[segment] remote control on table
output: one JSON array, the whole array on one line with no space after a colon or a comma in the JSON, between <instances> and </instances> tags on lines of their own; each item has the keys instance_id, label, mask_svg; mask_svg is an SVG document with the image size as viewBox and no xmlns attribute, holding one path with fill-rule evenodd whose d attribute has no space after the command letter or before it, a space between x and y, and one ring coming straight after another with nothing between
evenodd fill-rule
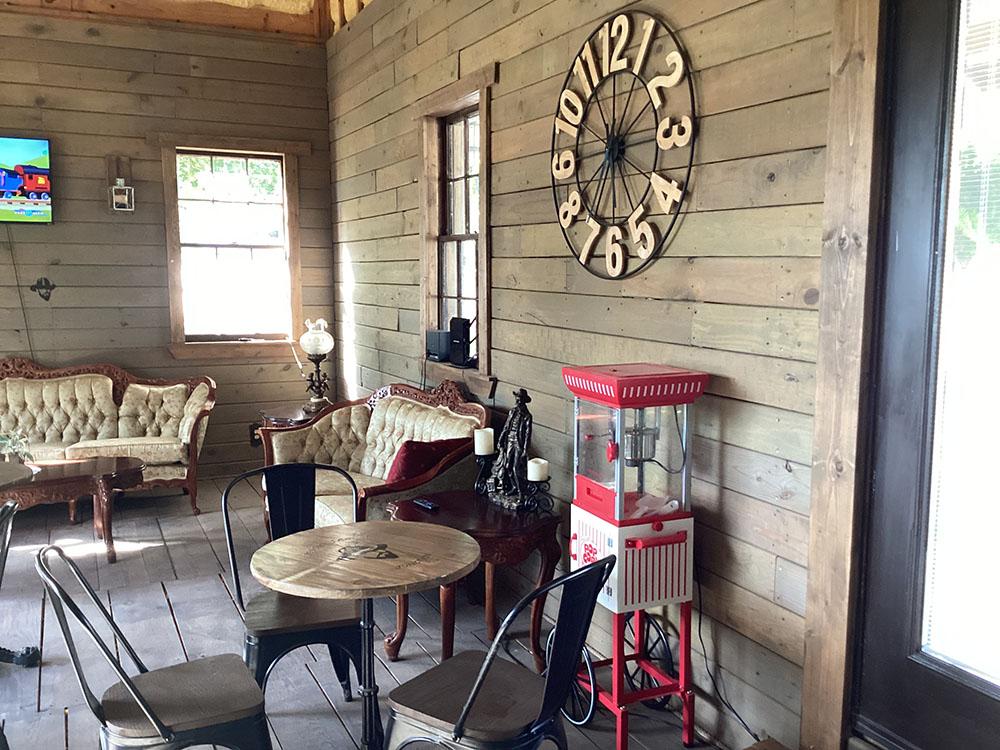
<instances>
[{"instance_id":1,"label":"remote control on table","mask_svg":"<svg viewBox=\"0 0 1000 750\"><path fill-rule=\"evenodd\" d=\"M428 499L424 498L418 498L413 501L415 505L429 512L436 512L440 507L434 502Z\"/></svg>"}]
</instances>

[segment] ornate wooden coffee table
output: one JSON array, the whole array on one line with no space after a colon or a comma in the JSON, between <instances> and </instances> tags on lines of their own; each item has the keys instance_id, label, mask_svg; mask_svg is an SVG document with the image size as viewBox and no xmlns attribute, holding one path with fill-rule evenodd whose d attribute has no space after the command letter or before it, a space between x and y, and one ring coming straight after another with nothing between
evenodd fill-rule
<instances>
[{"instance_id":1,"label":"ornate wooden coffee table","mask_svg":"<svg viewBox=\"0 0 1000 750\"><path fill-rule=\"evenodd\" d=\"M446 526L467 533L479 543L485 567L485 615L488 638L494 639L498 626L495 604L494 581L495 566L518 566L536 549L541 555L537 586L550 582L563 551L556 532L561 520L559 516L543 512L517 513L503 509L472 491L461 490L415 495L413 499L389 504L388 509L394 520L426 523ZM442 659L452 657L454 638L454 583L440 587L440 604L442 623ZM400 595L397 599L397 618L396 631L385 638L385 651L390 660L396 659L405 636L408 618L408 598ZM536 668L541 673L546 662L540 643L541 622L545 600L543 596L532 604L530 642ZM412 501L420 497L438 504L438 511L428 512Z\"/></svg>"},{"instance_id":2,"label":"ornate wooden coffee table","mask_svg":"<svg viewBox=\"0 0 1000 750\"><path fill-rule=\"evenodd\" d=\"M301 597L328 599L362 600L362 640L361 691L364 703L362 737L362 750L382 750L383 734L377 699L378 691L374 675L374 641L373 598L405 594L448 584L465 576L477 566L480 559L479 545L468 535L446 527L390 521L368 521L308 530L280 538L259 549L251 558L251 572L260 583L275 591Z\"/></svg>"},{"instance_id":3,"label":"ornate wooden coffee table","mask_svg":"<svg viewBox=\"0 0 1000 750\"><path fill-rule=\"evenodd\" d=\"M144 464L140 459L119 457L32 462L41 469L29 482L4 492L4 497L17 501L21 511L36 505L68 502L71 521L76 522L76 503L79 496L92 495L94 499L94 527L96 535L105 542L108 561L112 563L116 561L112 527L114 493L142 484Z\"/></svg>"}]
</instances>

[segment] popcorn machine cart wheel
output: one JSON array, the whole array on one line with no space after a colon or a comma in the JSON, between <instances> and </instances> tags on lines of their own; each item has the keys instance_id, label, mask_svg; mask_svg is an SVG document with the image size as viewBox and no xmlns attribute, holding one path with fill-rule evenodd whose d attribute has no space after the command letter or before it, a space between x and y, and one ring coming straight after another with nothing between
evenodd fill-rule
<instances>
[{"instance_id":1,"label":"popcorn machine cart wheel","mask_svg":"<svg viewBox=\"0 0 1000 750\"><path fill-rule=\"evenodd\" d=\"M574 498L571 510L570 562L573 570L613 553L619 559L597 602L612 612L612 658L592 662L585 652L574 690L563 713L571 722L581 724L591 719L595 700L616 716L616 750L628 750L628 708L637 702L655 708L666 708L671 695L681 699L683 744L694 745L694 694L691 679L691 619L693 591L693 519L690 506L689 406L702 395L709 378L708 374L648 363L563 368L563 380L574 396ZM645 611L671 604L679 604L677 668L667 638L657 620Z\"/></svg>"}]
</instances>

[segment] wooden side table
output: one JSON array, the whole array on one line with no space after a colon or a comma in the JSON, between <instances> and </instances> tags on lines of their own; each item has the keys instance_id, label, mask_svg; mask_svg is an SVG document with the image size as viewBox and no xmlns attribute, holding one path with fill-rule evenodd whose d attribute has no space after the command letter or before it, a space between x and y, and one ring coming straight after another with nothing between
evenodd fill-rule
<instances>
[{"instance_id":1,"label":"wooden side table","mask_svg":"<svg viewBox=\"0 0 1000 750\"><path fill-rule=\"evenodd\" d=\"M300 406L292 406L290 407L280 407L272 409L263 409L258 412L260 419L249 425L249 439L252 447L258 447L262 444L258 431L261 428L275 428L299 426L316 417L316 412L307 412Z\"/></svg>"},{"instance_id":2,"label":"wooden side table","mask_svg":"<svg viewBox=\"0 0 1000 750\"><path fill-rule=\"evenodd\" d=\"M550 513L516 513L502 509L471 490L457 490L419 495L407 500L389 504L388 509L393 520L431 523L446 526L466 533L479 543L485 570L485 616L488 638L494 638L498 628L495 601L494 579L496 566L517 566L536 549L541 555L537 586L551 581L563 550L556 532L562 518ZM440 603L442 622L442 659L453 656L455 583L440 587ZM406 633L408 614L408 596L402 595L397 598L397 618L396 631L385 638L385 652L390 660L396 659ZM544 596L534 602L532 609L530 643L536 668L540 673L545 667L544 652L540 643L541 620L545 601ZM419 498L429 499L438 505L437 512L429 512L412 502Z\"/></svg>"}]
</instances>

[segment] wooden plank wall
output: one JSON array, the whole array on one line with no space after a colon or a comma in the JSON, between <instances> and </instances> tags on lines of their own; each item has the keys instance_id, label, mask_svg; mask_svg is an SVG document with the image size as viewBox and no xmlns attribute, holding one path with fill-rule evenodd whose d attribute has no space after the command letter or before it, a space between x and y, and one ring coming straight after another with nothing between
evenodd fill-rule
<instances>
[{"instance_id":1,"label":"wooden plank wall","mask_svg":"<svg viewBox=\"0 0 1000 750\"><path fill-rule=\"evenodd\" d=\"M707 370L715 376L696 414L694 455L695 492L707 654L732 703L754 727L792 746L798 743L809 522L810 466L818 331L819 269L830 58L831 0L684 0L628 6L660 13L679 31L692 59L702 121L689 212L668 253L641 276L621 282L597 281L567 256L553 212L548 183L550 118L566 71L582 40L600 20L623 7L622 0L377 0L328 43L337 311L342 393L358 394L394 381L421 382L422 335L419 329L418 184L422 168L414 102L495 60L501 68L492 101L492 354L501 405L509 405L513 387L529 387L535 419L534 450L553 462L555 493L569 498L571 405L559 375L561 364L649 360ZM696 655L702 727L724 745L744 748L749 739L710 695L702 656ZM607 644L606 617L596 627L594 645Z\"/></svg>"},{"instance_id":2,"label":"wooden plank wall","mask_svg":"<svg viewBox=\"0 0 1000 750\"><path fill-rule=\"evenodd\" d=\"M290 353L270 360L175 361L168 352L169 324L160 151L145 140L156 131L247 136L312 142L314 156L300 159L303 297L306 317L332 316L329 157L326 114L326 62L322 46L217 31L209 34L136 24L120 25L0 12L0 134L52 138L56 223L49 226L0 225L0 355L30 354L46 365L109 361L149 376L170 377L203 372L219 381L218 405L211 419L202 461L207 475L233 474L260 463L260 450L249 448L247 427L262 405L301 402L305 390ZM130 157L137 202L134 216L108 212L105 157L111 153ZM41 275L58 285L48 304L27 289ZM10 227L22 295L16 288L5 226Z\"/></svg>"}]
</instances>

